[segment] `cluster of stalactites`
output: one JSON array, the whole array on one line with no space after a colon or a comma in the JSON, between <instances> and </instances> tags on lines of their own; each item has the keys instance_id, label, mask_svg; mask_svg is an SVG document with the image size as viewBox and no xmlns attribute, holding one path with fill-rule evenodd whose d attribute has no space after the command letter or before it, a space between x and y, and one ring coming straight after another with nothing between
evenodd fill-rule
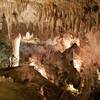
<instances>
[{"instance_id":1,"label":"cluster of stalactites","mask_svg":"<svg viewBox=\"0 0 100 100\"><path fill-rule=\"evenodd\" d=\"M32 27L28 29L30 30L31 28L31 32L32 32L37 35L41 38L44 38L53 37L59 34L62 35L62 34L67 32L68 31L80 32L83 33L88 31L92 29L91 28L95 26L99 26L100 21L99 19L100 13L99 9L99 5L91 1L91 2L88 0L89 3L85 2L81 1L83 0L78 0L75 2L74 0L70 0L66 1L60 0L59 2L56 0L43 0L46 2L42 2L42 0L21 0L13 0L5 2L5 0L2 0L2 2L0 2L0 9L5 16L7 23L8 29L8 33L12 33L12 27L15 23L15 27L19 25L18 30L20 30L20 26L19 24L21 19L21 25L22 23L26 25L26 27ZM2 13L0 16L1 17ZM23 30L25 30L24 28ZM29 20L31 21L28 21Z\"/></svg>"}]
</instances>

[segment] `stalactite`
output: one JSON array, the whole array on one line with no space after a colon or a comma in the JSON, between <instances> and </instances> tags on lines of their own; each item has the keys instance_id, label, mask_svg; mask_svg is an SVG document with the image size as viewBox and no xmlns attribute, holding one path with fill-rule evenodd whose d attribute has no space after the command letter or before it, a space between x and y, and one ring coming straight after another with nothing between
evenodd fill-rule
<instances>
[{"instance_id":1,"label":"stalactite","mask_svg":"<svg viewBox=\"0 0 100 100\"><path fill-rule=\"evenodd\" d=\"M100 9L98 12L98 18L99 16L98 21L99 26L100 24L100 18L99 20L100 16Z\"/></svg>"},{"instance_id":2,"label":"stalactite","mask_svg":"<svg viewBox=\"0 0 100 100\"><path fill-rule=\"evenodd\" d=\"M96 15L96 26L99 26L99 12L97 12Z\"/></svg>"},{"instance_id":3,"label":"stalactite","mask_svg":"<svg viewBox=\"0 0 100 100\"><path fill-rule=\"evenodd\" d=\"M65 28L65 32L67 32L67 26L68 28L67 23L68 16L66 12L64 24Z\"/></svg>"},{"instance_id":4,"label":"stalactite","mask_svg":"<svg viewBox=\"0 0 100 100\"><path fill-rule=\"evenodd\" d=\"M68 13L67 17L68 15L67 20L67 24L69 30L70 28L70 15L68 11Z\"/></svg>"},{"instance_id":5,"label":"stalactite","mask_svg":"<svg viewBox=\"0 0 100 100\"><path fill-rule=\"evenodd\" d=\"M70 1L64 1L62 0L58 2L57 0L51 1L52 0L43 2L39 1L35 1L25 0L27 1L21 0L15 0L14 2L2 1L2 3L0 3L0 5L3 11L6 16L7 21L9 26L8 29L11 30L10 27L11 27L12 19L12 14L15 10L17 12L17 16L20 16L21 13L27 9L27 5L29 5L33 8L31 9L36 9L36 12L38 12L37 19L39 20L35 23L34 22L33 29L35 24L38 23L37 24L39 34L40 32L43 36L45 33L48 34L50 36L51 33L53 38L53 34L57 35L56 28L57 23L58 19L58 16L61 21L61 29L62 33L65 32L70 29L70 30L75 31L79 31L79 29L80 23L82 18L87 20L88 24L87 25L89 31L93 25L94 27L95 25L94 23L96 22L96 25L97 27L98 26L100 22L99 17L99 11L95 13L95 17L93 17L94 21L94 22L92 23L91 22L91 18L90 18L92 14L88 11L88 13L84 13L84 7L86 7L90 4L94 5L95 3L92 4L92 2L88 0L87 2L86 0L81 2L79 1L73 1L75 0L68 2ZM90 6L91 9L95 12L96 9L98 8L97 5L95 6ZM10 25L9 23L10 21ZM90 26L90 22L91 24Z\"/></svg>"}]
</instances>

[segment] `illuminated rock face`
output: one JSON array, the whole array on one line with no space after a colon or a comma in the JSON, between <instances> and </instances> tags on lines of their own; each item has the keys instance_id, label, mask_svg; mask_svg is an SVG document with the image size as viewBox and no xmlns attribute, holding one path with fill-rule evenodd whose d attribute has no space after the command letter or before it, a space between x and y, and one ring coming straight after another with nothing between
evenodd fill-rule
<instances>
[{"instance_id":1,"label":"illuminated rock face","mask_svg":"<svg viewBox=\"0 0 100 100\"><path fill-rule=\"evenodd\" d=\"M82 65L82 62L80 58L78 57L74 57L73 59L74 69L75 67L77 71L80 72L80 69Z\"/></svg>"},{"instance_id":2,"label":"illuminated rock face","mask_svg":"<svg viewBox=\"0 0 100 100\"><path fill-rule=\"evenodd\" d=\"M100 80L100 72L98 68L97 70L97 74L99 82Z\"/></svg>"},{"instance_id":3,"label":"illuminated rock face","mask_svg":"<svg viewBox=\"0 0 100 100\"><path fill-rule=\"evenodd\" d=\"M46 41L44 41L44 45L49 46L49 45L53 47L54 51L60 51L62 54L66 49L70 48L75 42L79 47L79 40L78 36L77 38L72 36L71 34L67 34L67 35L62 36L64 37L58 36L54 38L54 39L50 41L50 39L49 39ZM32 43L34 44L40 41L35 40L34 42L28 42L32 39L33 35L30 35L30 33L28 31L24 37L21 37L20 33L19 36L18 36L14 39L12 41L13 49L13 53L14 57L13 66L19 66L19 57L20 59L19 55L20 41L23 40L23 42L28 43ZM31 61L30 65L33 65L35 63Z\"/></svg>"},{"instance_id":4,"label":"illuminated rock face","mask_svg":"<svg viewBox=\"0 0 100 100\"><path fill-rule=\"evenodd\" d=\"M55 40L50 40L49 38L46 42L46 45L52 45L54 47L55 51L60 51L62 53L67 49L69 49L73 44L77 44L77 46L80 46L80 42L79 37L76 37L70 34L71 33L67 33L65 34L61 37L62 36L57 36L53 39Z\"/></svg>"}]
</instances>

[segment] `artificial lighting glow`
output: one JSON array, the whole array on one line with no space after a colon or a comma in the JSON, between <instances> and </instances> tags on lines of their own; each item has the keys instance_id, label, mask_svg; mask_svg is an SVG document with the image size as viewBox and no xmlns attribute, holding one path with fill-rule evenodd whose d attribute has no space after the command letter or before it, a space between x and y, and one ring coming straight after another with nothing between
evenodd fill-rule
<instances>
[{"instance_id":1,"label":"artificial lighting glow","mask_svg":"<svg viewBox=\"0 0 100 100\"><path fill-rule=\"evenodd\" d=\"M66 49L70 48L73 41L73 39L69 36L64 38L63 39L63 44L65 48Z\"/></svg>"},{"instance_id":2,"label":"artificial lighting glow","mask_svg":"<svg viewBox=\"0 0 100 100\"><path fill-rule=\"evenodd\" d=\"M80 58L78 57L77 57L73 59L74 69L75 67L77 71L80 72L80 68L82 64L82 62Z\"/></svg>"},{"instance_id":3,"label":"artificial lighting glow","mask_svg":"<svg viewBox=\"0 0 100 100\"><path fill-rule=\"evenodd\" d=\"M38 71L41 75L47 79L48 79L47 76L46 72L42 65L37 63L39 62L35 60L37 59L35 59L29 58L30 64L28 65L33 66L34 66L34 69Z\"/></svg>"},{"instance_id":4,"label":"artificial lighting glow","mask_svg":"<svg viewBox=\"0 0 100 100\"><path fill-rule=\"evenodd\" d=\"M25 43L29 43L36 44L40 42L40 39L39 38L35 38L33 34L30 34L28 31L25 36L20 40Z\"/></svg>"},{"instance_id":5,"label":"artificial lighting glow","mask_svg":"<svg viewBox=\"0 0 100 100\"><path fill-rule=\"evenodd\" d=\"M35 69L39 72L40 72L41 75L47 79L48 79L47 76L46 72L44 68L39 68L41 69Z\"/></svg>"},{"instance_id":6,"label":"artificial lighting glow","mask_svg":"<svg viewBox=\"0 0 100 100\"><path fill-rule=\"evenodd\" d=\"M99 82L100 80L100 72L98 68L97 70L97 74Z\"/></svg>"},{"instance_id":7,"label":"artificial lighting glow","mask_svg":"<svg viewBox=\"0 0 100 100\"><path fill-rule=\"evenodd\" d=\"M23 40L29 41L33 36L33 33L32 35L28 32L27 31L26 36L23 37Z\"/></svg>"},{"instance_id":8,"label":"artificial lighting glow","mask_svg":"<svg viewBox=\"0 0 100 100\"><path fill-rule=\"evenodd\" d=\"M79 90L74 88L75 87L71 84L68 85L66 90L70 91L74 93L79 93Z\"/></svg>"}]
</instances>

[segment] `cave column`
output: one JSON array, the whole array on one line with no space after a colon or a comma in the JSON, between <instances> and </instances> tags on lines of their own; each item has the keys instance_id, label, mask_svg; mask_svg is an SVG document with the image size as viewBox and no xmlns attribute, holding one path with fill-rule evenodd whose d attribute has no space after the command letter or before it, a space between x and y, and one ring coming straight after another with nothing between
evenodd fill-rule
<instances>
[{"instance_id":1,"label":"cave column","mask_svg":"<svg viewBox=\"0 0 100 100\"><path fill-rule=\"evenodd\" d=\"M19 65L20 52L19 54L20 45L21 35L19 34L16 38L12 40L12 44L13 52L12 65L14 67L20 66Z\"/></svg>"}]
</instances>

